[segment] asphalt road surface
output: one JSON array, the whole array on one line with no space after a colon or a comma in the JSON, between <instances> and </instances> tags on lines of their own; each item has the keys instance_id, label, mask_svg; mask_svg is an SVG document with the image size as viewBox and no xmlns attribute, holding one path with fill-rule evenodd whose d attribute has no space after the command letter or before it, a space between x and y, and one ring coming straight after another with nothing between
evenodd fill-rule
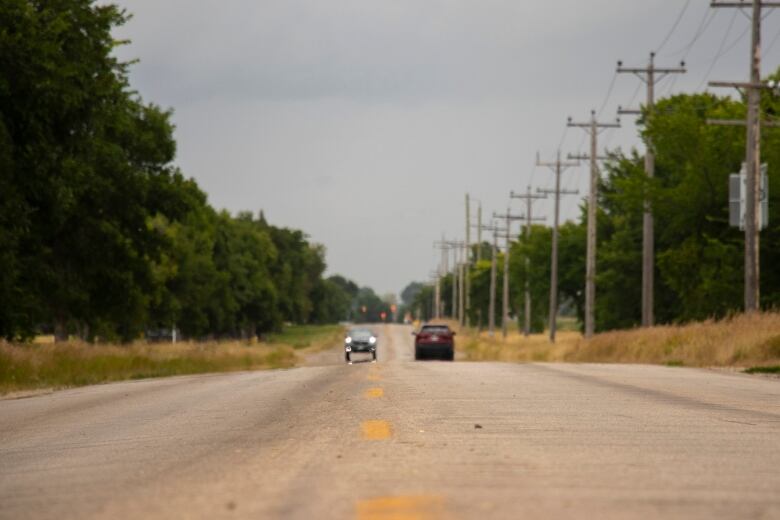
<instances>
[{"instance_id":1,"label":"asphalt road surface","mask_svg":"<svg viewBox=\"0 0 780 520\"><path fill-rule=\"evenodd\" d=\"M780 518L780 380L692 369L646 366L413 362L410 327L392 326L380 330L379 363L344 364L340 349L317 357L313 366L289 370L171 378L102 385L0 402L0 519L166 518L423 519L448 518Z\"/></svg>"}]
</instances>

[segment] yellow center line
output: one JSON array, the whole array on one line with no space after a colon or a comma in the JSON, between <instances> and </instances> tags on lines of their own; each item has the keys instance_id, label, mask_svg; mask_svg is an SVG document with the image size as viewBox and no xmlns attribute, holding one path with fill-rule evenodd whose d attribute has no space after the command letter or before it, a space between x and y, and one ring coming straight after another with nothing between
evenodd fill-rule
<instances>
[{"instance_id":1,"label":"yellow center line","mask_svg":"<svg viewBox=\"0 0 780 520\"><path fill-rule=\"evenodd\" d=\"M365 398L367 399L371 399L380 398L384 396L384 393L382 388L374 387L376 388L371 388L367 390L364 394Z\"/></svg>"},{"instance_id":2,"label":"yellow center line","mask_svg":"<svg viewBox=\"0 0 780 520\"><path fill-rule=\"evenodd\" d=\"M432 520L444 518L444 499L438 496L417 495L419 496L402 496L380 497L372 499L358 501L356 505L356 520Z\"/></svg>"},{"instance_id":3,"label":"yellow center line","mask_svg":"<svg viewBox=\"0 0 780 520\"><path fill-rule=\"evenodd\" d=\"M383 440L388 439L392 435L390 423L388 421L380 420L368 420L361 423L362 434L364 440Z\"/></svg>"}]
</instances>

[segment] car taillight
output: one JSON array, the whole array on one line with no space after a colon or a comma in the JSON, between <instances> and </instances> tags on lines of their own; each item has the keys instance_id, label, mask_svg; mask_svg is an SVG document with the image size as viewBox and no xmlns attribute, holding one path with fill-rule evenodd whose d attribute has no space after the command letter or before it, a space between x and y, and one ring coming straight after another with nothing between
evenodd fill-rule
<instances>
[{"instance_id":1,"label":"car taillight","mask_svg":"<svg viewBox=\"0 0 780 520\"><path fill-rule=\"evenodd\" d=\"M418 339L424 340L428 340L430 336L429 334L425 333L419 333L417 336Z\"/></svg>"}]
</instances>

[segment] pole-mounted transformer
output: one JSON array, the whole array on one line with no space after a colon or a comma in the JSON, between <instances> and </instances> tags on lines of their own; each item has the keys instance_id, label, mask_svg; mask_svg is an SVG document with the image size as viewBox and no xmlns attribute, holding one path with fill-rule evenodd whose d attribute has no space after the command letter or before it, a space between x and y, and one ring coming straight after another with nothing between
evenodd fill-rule
<instances>
[{"instance_id":1,"label":"pole-mounted transformer","mask_svg":"<svg viewBox=\"0 0 780 520\"><path fill-rule=\"evenodd\" d=\"M730 174L729 179L729 223L731 227L737 227L741 230L745 230L745 219L746 215L747 181L746 166L743 162L740 173L736 174ZM760 196L759 229L765 229L768 225L769 214L768 201L769 198L768 167L767 163L762 163L760 170Z\"/></svg>"}]
</instances>

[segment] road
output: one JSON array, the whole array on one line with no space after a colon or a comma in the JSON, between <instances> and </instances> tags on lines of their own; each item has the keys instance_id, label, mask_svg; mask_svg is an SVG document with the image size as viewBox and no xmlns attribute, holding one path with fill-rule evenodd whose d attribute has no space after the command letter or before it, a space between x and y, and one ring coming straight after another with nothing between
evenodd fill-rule
<instances>
[{"instance_id":1,"label":"road","mask_svg":"<svg viewBox=\"0 0 780 520\"><path fill-rule=\"evenodd\" d=\"M344 364L340 349L318 357L320 365L288 370L182 377L101 385L0 402L0 519L163 518L424 519L447 518L780 518L780 380L702 370L647 366L413 362L410 327L390 326L381 329L379 363Z\"/></svg>"}]
</instances>

